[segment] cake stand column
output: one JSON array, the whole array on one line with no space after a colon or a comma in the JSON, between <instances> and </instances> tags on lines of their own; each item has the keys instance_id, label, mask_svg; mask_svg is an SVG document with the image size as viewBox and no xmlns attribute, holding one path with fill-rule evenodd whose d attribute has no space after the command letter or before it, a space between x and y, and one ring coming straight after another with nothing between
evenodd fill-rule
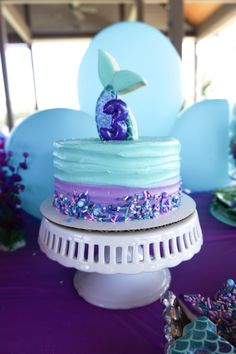
<instances>
[{"instance_id":1,"label":"cake stand column","mask_svg":"<svg viewBox=\"0 0 236 354\"><path fill-rule=\"evenodd\" d=\"M89 273L78 271L75 273L74 280L74 285L79 295L82 297L88 302L94 305L110 309L129 309L144 306L154 302L162 296L169 287L171 278L170 271L166 268L158 271L150 272L145 272L134 274L111 274Z\"/></svg>"}]
</instances>

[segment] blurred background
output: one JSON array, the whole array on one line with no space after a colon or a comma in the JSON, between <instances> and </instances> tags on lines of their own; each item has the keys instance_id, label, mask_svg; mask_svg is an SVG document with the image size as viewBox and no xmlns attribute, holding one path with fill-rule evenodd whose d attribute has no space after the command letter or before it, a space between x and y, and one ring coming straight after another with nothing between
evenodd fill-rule
<instances>
[{"instance_id":1,"label":"blurred background","mask_svg":"<svg viewBox=\"0 0 236 354\"><path fill-rule=\"evenodd\" d=\"M236 102L236 92L235 88L236 74L236 1L172 0L90 0L70 1L62 0L58 1L42 0L6 0L0 2L0 38L1 60L0 81L0 131L6 133L23 118L35 111L48 108L61 107L79 109L77 87L79 66L92 38L102 29L113 23L124 21L143 21L158 29L170 38L182 59L182 68L184 99L184 106L187 107L203 99L224 98L231 102Z\"/></svg>"}]
</instances>

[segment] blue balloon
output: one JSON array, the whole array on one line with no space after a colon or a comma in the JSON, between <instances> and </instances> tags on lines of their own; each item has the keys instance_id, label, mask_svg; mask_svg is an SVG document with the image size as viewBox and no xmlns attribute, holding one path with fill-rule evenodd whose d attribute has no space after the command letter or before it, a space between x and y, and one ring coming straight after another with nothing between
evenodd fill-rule
<instances>
[{"instance_id":1,"label":"blue balloon","mask_svg":"<svg viewBox=\"0 0 236 354\"><path fill-rule=\"evenodd\" d=\"M40 206L43 200L53 195L54 189L53 166L52 151L53 153L53 142L61 139L72 138L87 138L96 136L96 127L94 119L84 112L68 109L50 109L48 110L40 111L33 114L21 122L12 132L9 139L7 149L13 152L13 156L16 163L22 160L22 153L27 151L30 155L28 161L28 170L25 171L21 170L21 173L25 187L25 191L21 195L22 207L26 212L40 219Z\"/></svg>"},{"instance_id":2,"label":"blue balloon","mask_svg":"<svg viewBox=\"0 0 236 354\"><path fill-rule=\"evenodd\" d=\"M228 172L229 135L228 129L229 113L229 106L227 100L207 100L200 102L181 112L175 125L173 131L173 136L180 140L181 144L181 173L183 181L183 187L195 191L205 191L212 190L226 186L230 183Z\"/></svg>"},{"instance_id":3,"label":"blue balloon","mask_svg":"<svg viewBox=\"0 0 236 354\"><path fill-rule=\"evenodd\" d=\"M145 78L149 85L127 95L122 98L128 105L134 114L137 120L139 131L139 135L145 136L158 136L169 135L183 102L181 79L181 64L180 59L174 47L169 40L161 32L147 24L139 22L120 22L112 25L104 29L95 36L86 52L80 67L78 83L79 101L81 109L94 116L96 103L98 97L103 89L98 76L98 49L102 49L110 53L117 61L122 69L134 71Z\"/></svg>"}]
</instances>

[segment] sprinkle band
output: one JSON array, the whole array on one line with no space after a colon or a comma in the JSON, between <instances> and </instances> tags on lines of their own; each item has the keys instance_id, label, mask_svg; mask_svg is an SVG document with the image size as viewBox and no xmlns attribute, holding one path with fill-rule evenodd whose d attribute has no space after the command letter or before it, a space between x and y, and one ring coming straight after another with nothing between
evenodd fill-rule
<instances>
[{"instance_id":1,"label":"sprinkle band","mask_svg":"<svg viewBox=\"0 0 236 354\"><path fill-rule=\"evenodd\" d=\"M83 193L74 192L72 197L68 196L63 193L59 193L55 192L54 195L53 206L63 214L80 219L91 220L102 222L119 222L137 220L152 219L161 215L165 215L179 207L181 200L181 188L176 193L169 193L163 192L159 194L152 194L148 191L144 191L141 193L136 193L133 195L128 195L121 198L117 198L117 203L114 204L104 205L99 204L90 199L89 193L87 191Z\"/></svg>"}]
</instances>

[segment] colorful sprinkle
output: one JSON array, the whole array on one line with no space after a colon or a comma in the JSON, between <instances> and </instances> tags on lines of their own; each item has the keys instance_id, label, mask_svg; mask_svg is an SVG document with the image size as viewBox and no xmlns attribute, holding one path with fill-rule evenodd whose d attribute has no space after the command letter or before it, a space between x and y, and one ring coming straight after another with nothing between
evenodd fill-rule
<instances>
[{"instance_id":1,"label":"colorful sprinkle","mask_svg":"<svg viewBox=\"0 0 236 354\"><path fill-rule=\"evenodd\" d=\"M54 193L53 206L61 212L66 215L80 219L88 219L103 222L118 222L136 220L152 219L160 215L164 215L179 207L181 202L181 196L182 192L180 188L179 191L171 194L163 193L160 195L151 195L151 193L147 191L130 196L125 196L122 198L117 200L117 204L104 206L96 203L90 199L88 192L82 193L78 193L74 192L73 197L71 198L63 194Z\"/></svg>"},{"instance_id":2,"label":"colorful sprinkle","mask_svg":"<svg viewBox=\"0 0 236 354\"><path fill-rule=\"evenodd\" d=\"M216 294L214 299L207 297L192 294L188 295L183 295L182 298L185 304L197 314L202 316L206 316L217 325L217 329L220 334L226 339L234 345L236 345L236 285L232 279L228 279L224 287L219 289Z\"/></svg>"}]
</instances>

